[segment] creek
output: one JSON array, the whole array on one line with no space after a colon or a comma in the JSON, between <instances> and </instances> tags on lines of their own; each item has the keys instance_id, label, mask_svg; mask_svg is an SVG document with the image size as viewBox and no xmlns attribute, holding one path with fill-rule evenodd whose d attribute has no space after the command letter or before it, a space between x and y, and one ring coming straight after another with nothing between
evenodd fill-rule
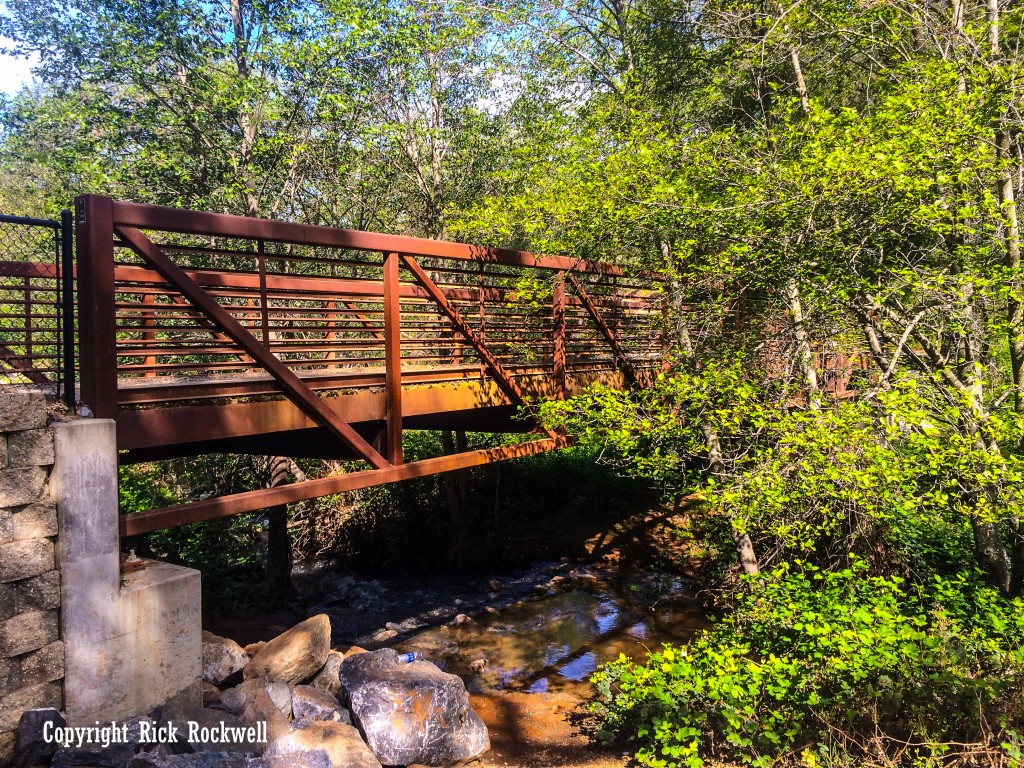
<instances>
[{"instance_id":1,"label":"creek","mask_svg":"<svg viewBox=\"0 0 1024 768\"><path fill-rule=\"evenodd\" d=\"M356 645L368 649L389 646L405 652L415 652L463 678L471 691L566 692L585 697L589 691L589 678L599 665L622 654L639 661L666 642L682 643L708 624L708 609L683 580L651 572L591 565L562 563L543 563L523 571L484 578L445 576L428 578L362 579L327 569L295 574L298 589L313 598L307 612L329 614L337 647Z\"/></svg>"}]
</instances>

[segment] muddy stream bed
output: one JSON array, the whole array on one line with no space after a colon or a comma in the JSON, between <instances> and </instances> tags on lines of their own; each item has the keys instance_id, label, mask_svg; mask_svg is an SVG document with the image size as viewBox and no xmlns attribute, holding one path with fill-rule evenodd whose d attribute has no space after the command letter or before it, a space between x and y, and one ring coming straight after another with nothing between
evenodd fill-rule
<instances>
[{"instance_id":1,"label":"muddy stream bed","mask_svg":"<svg viewBox=\"0 0 1024 768\"><path fill-rule=\"evenodd\" d=\"M483 759L483 766L587 766L591 768L625 764L622 756L590 747L572 726L569 715L593 693L588 679L600 664L623 655L639 661L666 642L682 643L708 624L708 610L700 596L682 579L615 566L560 562L539 564L521 571L485 577L445 576L383 579L362 578L325 568L300 570L293 576L303 608L293 617L286 610L259 623L242 619L214 621L209 628L245 643L270 637L298 618L324 612L331 617L334 647L344 650L355 645L371 650L383 646L416 653L464 679L476 709L490 727L493 750Z\"/></svg>"}]
</instances>

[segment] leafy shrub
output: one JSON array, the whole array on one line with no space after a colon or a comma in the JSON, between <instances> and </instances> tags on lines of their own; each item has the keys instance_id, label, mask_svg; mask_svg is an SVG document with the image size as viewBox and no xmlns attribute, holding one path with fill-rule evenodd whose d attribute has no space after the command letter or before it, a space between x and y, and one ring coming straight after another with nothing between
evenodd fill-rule
<instances>
[{"instance_id":1,"label":"leafy shrub","mask_svg":"<svg viewBox=\"0 0 1024 768\"><path fill-rule=\"evenodd\" d=\"M594 705L597 738L604 743L631 743L642 763L656 767L701 765L705 756L725 756L759 766L803 751L824 756L840 752L885 753L902 744L904 757L938 758L950 744L1004 739L1008 754L1017 738L1009 729L1024 722L1024 700L1020 683L1024 670L1024 601L1006 599L970 577L938 578L922 586L907 585L900 577L868 577L866 564L856 560L848 568L830 573L804 563L781 567L750 582L735 611L684 647L669 647L650 655L646 664L635 664L624 657L600 669L592 679L601 697Z\"/></svg>"}]
</instances>

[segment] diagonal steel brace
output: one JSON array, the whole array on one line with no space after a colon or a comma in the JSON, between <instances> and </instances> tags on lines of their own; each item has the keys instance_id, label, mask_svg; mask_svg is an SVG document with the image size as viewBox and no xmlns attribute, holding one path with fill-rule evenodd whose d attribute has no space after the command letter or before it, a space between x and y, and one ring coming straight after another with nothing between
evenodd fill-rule
<instances>
[{"instance_id":1,"label":"diagonal steel brace","mask_svg":"<svg viewBox=\"0 0 1024 768\"><path fill-rule=\"evenodd\" d=\"M138 229L119 225L115 230L122 239L156 271L214 323L216 327L247 353L257 363L271 374L286 395L312 420L331 431L344 443L378 470L393 466L342 419L306 384L259 341Z\"/></svg>"}]
</instances>

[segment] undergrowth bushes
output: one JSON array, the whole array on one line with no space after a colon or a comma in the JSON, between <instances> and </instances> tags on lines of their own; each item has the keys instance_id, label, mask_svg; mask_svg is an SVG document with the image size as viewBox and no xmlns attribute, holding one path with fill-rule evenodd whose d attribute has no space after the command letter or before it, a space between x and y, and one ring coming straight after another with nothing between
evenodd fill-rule
<instances>
[{"instance_id":1,"label":"undergrowth bushes","mask_svg":"<svg viewBox=\"0 0 1024 768\"><path fill-rule=\"evenodd\" d=\"M710 755L762 766L787 756L808 765L887 759L902 764L938 764L965 745L976 743L1002 750L1008 762L1019 748L1018 730L1024 730L1024 600L1004 598L970 574L910 585L899 577L869 576L866 564L854 559L847 568L829 572L801 562L781 566L748 582L735 610L684 647L665 647L640 665L623 658L600 669L593 679L600 696L593 709L595 734L601 742L635 745L639 761L649 766L698 766Z\"/></svg>"}]
</instances>

